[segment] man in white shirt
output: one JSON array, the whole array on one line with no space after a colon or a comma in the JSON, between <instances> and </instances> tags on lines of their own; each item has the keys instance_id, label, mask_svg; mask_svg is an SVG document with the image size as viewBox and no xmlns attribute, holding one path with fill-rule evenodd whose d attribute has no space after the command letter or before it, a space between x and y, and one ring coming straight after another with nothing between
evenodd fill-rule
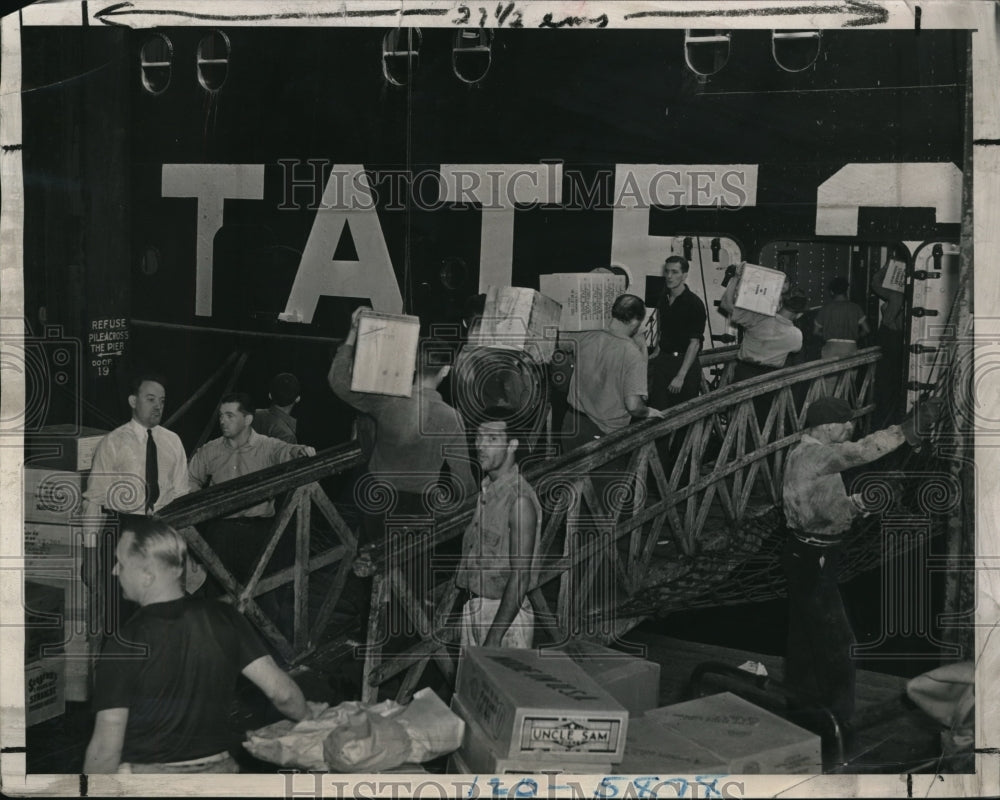
<instances>
[{"instance_id":1,"label":"man in white shirt","mask_svg":"<svg viewBox=\"0 0 1000 800\"><path fill-rule=\"evenodd\" d=\"M131 419L105 436L97 446L83 499L84 550L82 556L82 578L90 591L91 619L109 634L115 629L115 614L106 614L104 598L111 573L111 563L117 542L117 534L108 537L109 541L99 541L109 514L118 513L152 515L188 491L187 462L185 450L179 436L159 425L165 406L164 380L154 373L139 373L132 382L128 401L132 411Z\"/></svg>"}]
</instances>

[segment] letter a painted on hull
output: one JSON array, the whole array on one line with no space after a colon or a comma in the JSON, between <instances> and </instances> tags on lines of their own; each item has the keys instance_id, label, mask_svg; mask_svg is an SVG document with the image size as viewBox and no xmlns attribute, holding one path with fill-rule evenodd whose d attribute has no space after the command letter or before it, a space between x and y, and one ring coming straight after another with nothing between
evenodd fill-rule
<instances>
[{"instance_id":1,"label":"letter a painted on hull","mask_svg":"<svg viewBox=\"0 0 1000 800\"><path fill-rule=\"evenodd\" d=\"M375 207L374 199L363 165L342 165L333 168L305 248L285 310L279 317L284 320L307 323L312 321L320 296L369 298L374 309L391 313L402 313L403 307L402 298ZM358 257L357 261L332 260L346 224L349 228Z\"/></svg>"}]
</instances>

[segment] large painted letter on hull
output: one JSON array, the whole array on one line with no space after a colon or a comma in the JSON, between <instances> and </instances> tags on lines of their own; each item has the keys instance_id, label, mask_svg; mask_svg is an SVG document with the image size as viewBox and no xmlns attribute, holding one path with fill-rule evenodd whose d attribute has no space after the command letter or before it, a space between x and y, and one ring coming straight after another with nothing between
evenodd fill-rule
<instances>
[{"instance_id":1,"label":"large painted letter on hull","mask_svg":"<svg viewBox=\"0 0 1000 800\"><path fill-rule=\"evenodd\" d=\"M196 198L198 215L196 257L195 314L199 316L212 316L213 249L215 236L223 224L225 199L263 199L264 183L264 165L232 164L164 164L162 170L161 193L163 197Z\"/></svg>"},{"instance_id":2,"label":"large painted letter on hull","mask_svg":"<svg viewBox=\"0 0 1000 800\"><path fill-rule=\"evenodd\" d=\"M362 165L338 165L333 168L305 248L285 310L279 317L284 320L311 323L320 296L369 298L374 309L390 313L402 313L403 301L387 248L366 173ZM340 261L332 259L345 227L349 227L358 257L358 261Z\"/></svg>"},{"instance_id":3,"label":"large painted letter on hull","mask_svg":"<svg viewBox=\"0 0 1000 800\"><path fill-rule=\"evenodd\" d=\"M959 223L961 218L961 171L955 164L946 162L915 163L847 164L818 187L817 198L816 235L856 236L858 232L858 217L860 207L931 207L935 209L937 223Z\"/></svg>"},{"instance_id":4,"label":"large painted letter on hull","mask_svg":"<svg viewBox=\"0 0 1000 800\"><path fill-rule=\"evenodd\" d=\"M489 285L508 286L512 279L514 215L516 203L560 204L562 196L562 163L548 162L541 164L483 164L441 165L441 202L476 203L482 206L479 291L484 293Z\"/></svg>"},{"instance_id":5,"label":"large painted letter on hull","mask_svg":"<svg viewBox=\"0 0 1000 800\"><path fill-rule=\"evenodd\" d=\"M702 165L618 164L615 179L611 263L627 266L643 287L644 275L658 275L670 244L669 237L651 236L649 232L649 215L651 206L674 207L747 207L756 205L758 166L748 164Z\"/></svg>"}]
</instances>

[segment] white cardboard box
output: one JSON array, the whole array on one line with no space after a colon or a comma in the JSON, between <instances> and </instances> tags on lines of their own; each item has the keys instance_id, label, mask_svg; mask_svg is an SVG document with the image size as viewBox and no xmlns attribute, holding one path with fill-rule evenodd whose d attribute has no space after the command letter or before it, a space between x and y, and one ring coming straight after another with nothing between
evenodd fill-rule
<instances>
[{"instance_id":1,"label":"white cardboard box","mask_svg":"<svg viewBox=\"0 0 1000 800\"><path fill-rule=\"evenodd\" d=\"M784 273L780 271L748 263L743 265L742 275L737 288L734 304L737 308L752 311L770 316L774 316L779 309L782 291L786 277Z\"/></svg>"},{"instance_id":2,"label":"white cardboard box","mask_svg":"<svg viewBox=\"0 0 1000 800\"><path fill-rule=\"evenodd\" d=\"M819 736L792 723L729 692L725 692L646 712L642 717L631 721L623 760L618 769L624 774L642 773L652 769L687 774L692 772L742 774L806 774L822 772L821 740Z\"/></svg>"},{"instance_id":3,"label":"white cardboard box","mask_svg":"<svg viewBox=\"0 0 1000 800\"><path fill-rule=\"evenodd\" d=\"M35 523L53 523L66 525L79 520L82 513L83 494L89 473L29 468L24 468L23 473L24 504L23 513L25 521Z\"/></svg>"},{"instance_id":4,"label":"white cardboard box","mask_svg":"<svg viewBox=\"0 0 1000 800\"><path fill-rule=\"evenodd\" d=\"M352 376L351 391L406 397L411 397L419 340L420 321L418 317L386 314L366 310L360 315Z\"/></svg>"},{"instance_id":5,"label":"white cardboard box","mask_svg":"<svg viewBox=\"0 0 1000 800\"><path fill-rule=\"evenodd\" d=\"M544 363L550 362L555 349L562 310L559 303L534 290L521 287L504 287L488 286L483 316L477 328L470 333L469 341L470 345L524 351L537 361Z\"/></svg>"},{"instance_id":6,"label":"white cardboard box","mask_svg":"<svg viewBox=\"0 0 1000 800\"><path fill-rule=\"evenodd\" d=\"M26 444L26 463L33 467L53 470L86 471L91 469L94 453L99 443L109 431L69 424L46 426L30 437Z\"/></svg>"},{"instance_id":7,"label":"white cardboard box","mask_svg":"<svg viewBox=\"0 0 1000 800\"><path fill-rule=\"evenodd\" d=\"M510 758L505 755L506 744L492 740L475 720L475 715L463 707L461 700L457 695L452 698L451 709L465 721L465 730L461 747L455 752L465 765L475 773L493 774L518 773L573 772L586 774L598 772L605 773L611 771L611 763L607 758L584 752L544 752Z\"/></svg>"},{"instance_id":8,"label":"white cardboard box","mask_svg":"<svg viewBox=\"0 0 1000 800\"><path fill-rule=\"evenodd\" d=\"M625 292L626 278L617 274L589 273L559 273L539 276L541 293L560 304L562 309L559 321L559 331L602 330L611 319L611 312L614 301Z\"/></svg>"},{"instance_id":9,"label":"white cardboard box","mask_svg":"<svg viewBox=\"0 0 1000 800\"><path fill-rule=\"evenodd\" d=\"M604 689L633 715L640 714L659 706L660 664L650 661L585 640L574 640L557 649L566 653Z\"/></svg>"},{"instance_id":10,"label":"white cardboard box","mask_svg":"<svg viewBox=\"0 0 1000 800\"><path fill-rule=\"evenodd\" d=\"M505 758L536 757L544 753L560 755L585 754L602 763L619 761L623 754L629 718L629 712L566 655L549 651L465 647L459 663L455 694L470 716L497 745L497 754Z\"/></svg>"},{"instance_id":11,"label":"white cardboard box","mask_svg":"<svg viewBox=\"0 0 1000 800\"><path fill-rule=\"evenodd\" d=\"M64 662L60 659L39 659L26 664L24 674L26 727L65 714L65 675Z\"/></svg>"}]
</instances>

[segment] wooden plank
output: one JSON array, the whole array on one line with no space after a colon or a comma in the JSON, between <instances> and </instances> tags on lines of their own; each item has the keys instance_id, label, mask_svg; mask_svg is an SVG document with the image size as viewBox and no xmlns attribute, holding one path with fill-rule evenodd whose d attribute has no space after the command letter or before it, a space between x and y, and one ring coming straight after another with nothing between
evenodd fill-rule
<instances>
[{"instance_id":1,"label":"wooden plank","mask_svg":"<svg viewBox=\"0 0 1000 800\"><path fill-rule=\"evenodd\" d=\"M361 701L366 704L374 704L378 698L378 684L385 680L378 677L383 666L382 651L387 625L387 606L389 598L389 585L384 573L377 571L373 577L363 671Z\"/></svg>"},{"instance_id":2,"label":"wooden plank","mask_svg":"<svg viewBox=\"0 0 1000 800\"><path fill-rule=\"evenodd\" d=\"M352 550L356 549L357 543L356 537L343 520L333 503L329 499L318 483L312 483L310 487L310 496L322 515L326 519L342 542Z\"/></svg>"},{"instance_id":3,"label":"wooden plank","mask_svg":"<svg viewBox=\"0 0 1000 800\"><path fill-rule=\"evenodd\" d=\"M312 572L340 561L349 569L352 563L353 553L342 545L338 545L313 557L309 560L308 571ZM273 590L280 586L294 581L294 566L290 566L261 579L254 590L253 596L255 597Z\"/></svg>"},{"instance_id":4,"label":"wooden plank","mask_svg":"<svg viewBox=\"0 0 1000 800\"><path fill-rule=\"evenodd\" d=\"M258 594L257 587L265 569L271 558L283 533L298 505L301 493L301 488L286 496L281 508L273 521L268 541L264 551L260 556L249 579L240 596L239 601L241 604L247 599Z\"/></svg>"},{"instance_id":5,"label":"wooden plank","mask_svg":"<svg viewBox=\"0 0 1000 800\"><path fill-rule=\"evenodd\" d=\"M189 546L219 582L228 594L234 597L240 597L240 586L229 571L221 562L212 549L195 528L187 527L178 530ZM247 617L259 628L261 632L276 649L283 659L289 662L294 658L294 648L274 624L260 609L261 608L251 599L237 605L237 609Z\"/></svg>"},{"instance_id":6,"label":"wooden plank","mask_svg":"<svg viewBox=\"0 0 1000 800\"><path fill-rule=\"evenodd\" d=\"M308 610L309 578L308 562L310 555L311 510L310 492L297 489L296 542L296 562L294 570L294 644L296 651L300 651L308 645L309 622Z\"/></svg>"}]
</instances>

